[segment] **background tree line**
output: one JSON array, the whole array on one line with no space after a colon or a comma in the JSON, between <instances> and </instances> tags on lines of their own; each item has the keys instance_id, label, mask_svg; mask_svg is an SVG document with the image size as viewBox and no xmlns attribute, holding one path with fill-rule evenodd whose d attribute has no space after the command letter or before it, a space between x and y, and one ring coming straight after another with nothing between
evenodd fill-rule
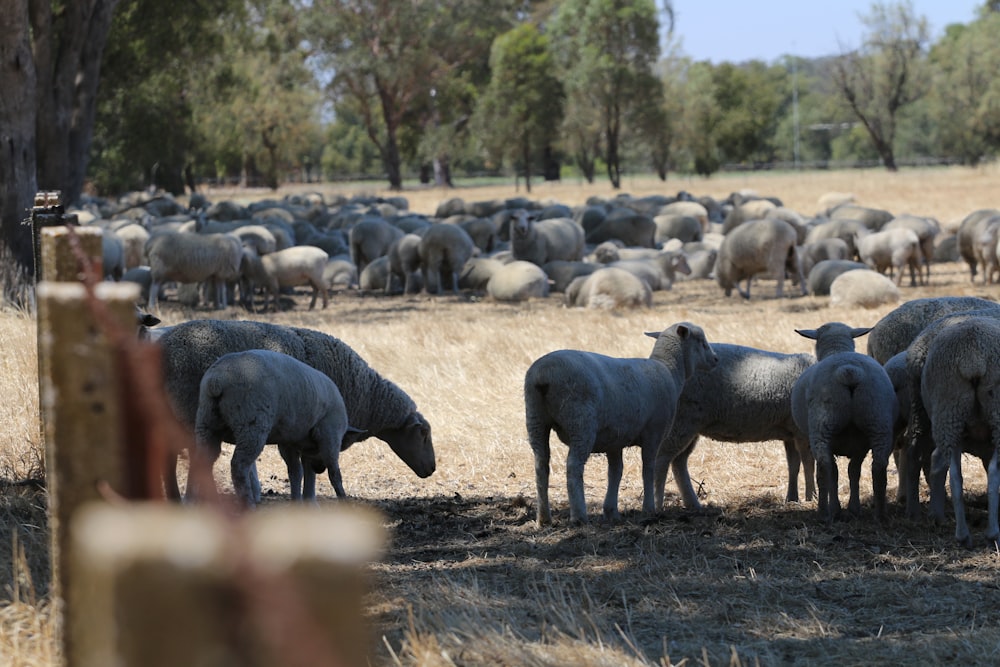
<instances>
[{"instance_id":1,"label":"background tree line","mask_svg":"<svg viewBox=\"0 0 1000 667\"><path fill-rule=\"evenodd\" d=\"M713 64L693 61L674 42L685 26L674 24L671 3L649 0L201 0L197 3L163 3L156 0L0 0L0 85L30 93L2 96L0 122L12 128L11 145L24 146L25 160L0 161L4 243L24 259L23 230L16 228L35 189L60 189L73 202L87 185L102 195L153 186L179 194L205 181L276 187L285 180L311 181L370 177L400 189L405 177L448 185L456 174L517 173L530 189L532 178L578 176L591 181L605 174L616 188L626 172L711 174L720 169L782 163L808 165L876 160L893 170L899 160L934 156L972 165L994 157L1000 145L1000 58L998 2L986 2L972 23L951 25L937 42L930 43L926 21L906 2L874 3L864 19L857 49L824 58ZM34 59L32 72L11 65Z\"/></svg>"}]
</instances>

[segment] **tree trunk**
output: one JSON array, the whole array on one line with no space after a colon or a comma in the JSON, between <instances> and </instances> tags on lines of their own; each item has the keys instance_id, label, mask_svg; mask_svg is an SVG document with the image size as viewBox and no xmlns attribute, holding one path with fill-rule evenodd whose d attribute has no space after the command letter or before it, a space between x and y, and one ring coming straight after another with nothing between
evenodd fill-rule
<instances>
[{"instance_id":1,"label":"tree trunk","mask_svg":"<svg viewBox=\"0 0 1000 667\"><path fill-rule=\"evenodd\" d=\"M528 141L524 141L522 145L522 159L524 164L525 182L526 192L531 193L531 176L530 145Z\"/></svg>"},{"instance_id":2,"label":"tree trunk","mask_svg":"<svg viewBox=\"0 0 1000 667\"><path fill-rule=\"evenodd\" d=\"M396 134L396 126L387 126L387 138L385 144L385 148L382 154L384 166L387 173L390 189L395 191L402 190L401 159Z\"/></svg>"},{"instance_id":3,"label":"tree trunk","mask_svg":"<svg viewBox=\"0 0 1000 667\"><path fill-rule=\"evenodd\" d=\"M433 161L434 176L435 180L435 185L439 187L453 187L450 169L450 161L445 157L435 157Z\"/></svg>"},{"instance_id":4,"label":"tree trunk","mask_svg":"<svg viewBox=\"0 0 1000 667\"><path fill-rule=\"evenodd\" d=\"M33 275L34 261L30 226L21 224L29 215L37 189L35 141L36 78L31 49L27 1L6 2L0 14L0 92L0 158L0 251L9 253L26 275Z\"/></svg>"},{"instance_id":5,"label":"tree trunk","mask_svg":"<svg viewBox=\"0 0 1000 667\"><path fill-rule=\"evenodd\" d=\"M619 147L619 131L620 123L617 117L617 110L608 119L606 126L606 136L607 146L606 157L608 174L613 188L617 190L621 188L621 177Z\"/></svg>"}]
</instances>

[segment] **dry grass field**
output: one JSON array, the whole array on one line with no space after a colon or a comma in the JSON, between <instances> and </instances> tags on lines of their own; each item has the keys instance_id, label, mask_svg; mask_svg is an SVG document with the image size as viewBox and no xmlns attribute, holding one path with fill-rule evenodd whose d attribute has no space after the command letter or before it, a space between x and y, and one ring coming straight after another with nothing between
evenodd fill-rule
<instances>
[{"instance_id":1,"label":"dry grass field","mask_svg":"<svg viewBox=\"0 0 1000 667\"><path fill-rule=\"evenodd\" d=\"M642 516L639 452L627 449L621 495L623 522L611 526L599 519L606 478L605 460L595 455L586 468L586 491L591 524L569 526L565 479L565 447L553 436L553 527L536 528L533 462L524 427L523 377L531 361L554 349L575 348L619 356L648 357L653 342L642 334L686 319L703 327L710 341L739 343L784 352L812 352L811 342L793 332L834 320L868 327L892 309L831 309L826 297L773 298L773 282L761 280L752 301L724 297L714 282L679 283L671 292L656 292L652 309L616 313L563 308L559 295L519 305L499 304L475 295L392 297L341 292L326 310L308 311L305 291L285 301L286 311L254 317L326 331L342 339L411 395L432 425L439 469L428 479L416 478L385 444L372 439L345 451L341 459L345 487L355 501L380 510L391 539L385 558L371 565L372 587L366 612L379 638L374 665L828 665L996 664L1000 657L1000 553L985 543L985 478L978 461L966 460L967 509L977 546L969 550L954 545L952 522L907 521L894 503L885 526L873 522L868 469L862 474L863 517L827 526L818 519L814 502L786 504L784 448L777 442L734 444L703 440L690 458L690 470L707 510L686 512L669 478L666 510L656 517ZM1 312L0 417L0 664L52 665L56 660L49 603L44 489L25 481L41 471L34 319L25 313ZM778 196L791 208L812 215L820 195L832 191L853 193L861 204L936 217L949 227L974 209L997 206L999 171L979 169L721 175L710 180L624 180L623 191L635 194L689 192L723 197L740 188ZM929 288L903 288L905 299L953 294L997 298L996 286L971 285L965 264L937 264ZM469 201L515 195L513 187L407 190L412 210L431 213L444 198L459 196ZM530 197L579 204L591 195L615 195L605 184L537 184ZM266 451L260 466L267 504L287 502L288 482L277 452ZM246 318L245 311L179 310L170 303L162 312L166 324L193 318ZM215 471L220 487L228 486L225 453ZM336 502L326 480L319 488L323 504ZM840 495L846 500L846 472L842 472Z\"/></svg>"}]
</instances>

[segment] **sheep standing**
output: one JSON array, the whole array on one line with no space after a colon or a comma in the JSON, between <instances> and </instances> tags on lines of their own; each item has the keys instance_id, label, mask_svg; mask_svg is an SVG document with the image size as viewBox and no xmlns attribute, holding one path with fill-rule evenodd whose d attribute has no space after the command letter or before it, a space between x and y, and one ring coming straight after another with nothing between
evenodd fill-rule
<instances>
[{"instance_id":1,"label":"sheep standing","mask_svg":"<svg viewBox=\"0 0 1000 667\"><path fill-rule=\"evenodd\" d=\"M371 368L365 360L343 342L324 333L305 328L281 326L258 321L193 320L173 326L160 336L158 342L162 349L164 386L174 411L181 422L193 428L195 422L200 381L208 367L224 354L255 349L267 349L288 354L326 374L335 383L344 399L350 424L383 441L420 477L427 477L435 471L435 459L430 426L404 391ZM179 498L175 466L173 461L166 469L166 490L171 497Z\"/></svg>"},{"instance_id":2,"label":"sheep standing","mask_svg":"<svg viewBox=\"0 0 1000 667\"><path fill-rule=\"evenodd\" d=\"M1000 210L994 209L980 209L968 214L961 222L957 234L957 243L960 256L968 264L970 271L970 280L974 283L977 272L978 259L975 252L975 242L984 228L1000 216Z\"/></svg>"},{"instance_id":3,"label":"sheep standing","mask_svg":"<svg viewBox=\"0 0 1000 667\"><path fill-rule=\"evenodd\" d=\"M541 266L554 260L577 261L581 260L584 254L585 238L583 228L570 218L554 218L536 221L523 210L513 211L510 223L510 239L512 256L518 260L529 261Z\"/></svg>"},{"instance_id":4,"label":"sheep standing","mask_svg":"<svg viewBox=\"0 0 1000 667\"><path fill-rule=\"evenodd\" d=\"M894 276L896 287L900 285L905 267L909 268L911 287L916 287L918 276L922 275L922 256L919 236L913 230L904 228L895 228L857 236L855 240L856 248L862 262L879 273L889 272L890 276Z\"/></svg>"},{"instance_id":5,"label":"sheep standing","mask_svg":"<svg viewBox=\"0 0 1000 667\"><path fill-rule=\"evenodd\" d=\"M352 438L358 431L349 427L345 405L339 389L327 375L288 355L267 350L250 350L223 355L206 370L201 380L195 426L198 459L211 467L220 455L222 441L234 443L231 465L231 477L237 497L248 507L256 506L252 468L267 444L277 444L288 462L295 454L301 458L320 460L327 469L337 497L345 497L339 462L339 454L349 433ZM302 499L302 468L300 463L297 468L289 465L292 499Z\"/></svg>"},{"instance_id":6,"label":"sheep standing","mask_svg":"<svg viewBox=\"0 0 1000 667\"><path fill-rule=\"evenodd\" d=\"M214 286L216 308L225 308L228 301L226 283L239 279L243 254L243 248L238 238L230 234L205 234L182 232L167 232L151 236L146 245L146 255L149 261L151 280L147 309L156 313L160 287L166 281L185 283L207 282Z\"/></svg>"},{"instance_id":7,"label":"sheep standing","mask_svg":"<svg viewBox=\"0 0 1000 667\"><path fill-rule=\"evenodd\" d=\"M404 232L382 218L365 218L356 223L348 233L349 248L351 257L358 268L359 272L363 271L366 265L381 256L385 256L394 241L403 236Z\"/></svg>"},{"instance_id":8,"label":"sheep standing","mask_svg":"<svg viewBox=\"0 0 1000 667\"><path fill-rule=\"evenodd\" d=\"M810 354L785 354L730 344L712 343L719 362L713 369L693 376L686 382L679 399L672 427L665 432L655 460L654 500L657 509L662 508L667 471L671 468L685 508L698 510L701 506L691 482L687 464L700 436L728 442L784 441L788 466L787 502L798 502L798 476L801 465L805 467L806 500L811 500L815 494L815 476L813 459L806 436L795 423L791 410L792 388L803 372L816 362Z\"/></svg>"},{"instance_id":9,"label":"sheep standing","mask_svg":"<svg viewBox=\"0 0 1000 667\"><path fill-rule=\"evenodd\" d=\"M247 247L244 253L243 274L252 286L249 291L252 300L253 285L260 285L265 288L270 298L265 297L265 310L269 301L273 302L273 310L278 311L279 289L307 284L313 288L309 309L313 310L318 296L322 296L322 308L327 308L329 299L328 288L324 275L329 258L328 254L320 248L312 246L293 246L293 247L260 256L251 247Z\"/></svg>"},{"instance_id":10,"label":"sheep standing","mask_svg":"<svg viewBox=\"0 0 1000 667\"><path fill-rule=\"evenodd\" d=\"M729 297L734 286L743 298L750 299L750 286L752 278L759 273L767 273L777 279L776 297L782 298L786 270L798 281L802 294L807 292L796 247L798 238L796 231L788 222L776 219L762 219L743 223L726 235L719 249L715 269L716 280ZM739 289L740 280L746 280L746 290Z\"/></svg>"},{"instance_id":11,"label":"sheep standing","mask_svg":"<svg viewBox=\"0 0 1000 667\"><path fill-rule=\"evenodd\" d=\"M971 546L971 536L965 517L961 460L964 451L978 456L987 468L988 540L995 544L1000 537L998 521L998 505L1000 501L1000 470L997 465L1000 454L1000 321L990 318L967 318L942 331L929 346L921 377L921 392L931 425L934 444L932 476L942 475L948 469L956 525L955 538L963 546Z\"/></svg>"},{"instance_id":12,"label":"sheep standing","mask_svg":"<svg viewBox=\"0 0 1000 667\"><path fill-rule=\"evenodd\" d=\"M867 354L883 364L898 353L905 351L928 325L944 316L952 313L990 308L998 306L996 302L976 297L930 297L908 301L887 314L872 327L867 339Z\"/></svg>"},{"instance_id":13,"label":"sheep standing","mask_svg":"<svg viewBox=\"0 0 1000 667\"><path fill-rule=\"evenodd\" d=\"M837 468L835 456L849 457L850 498L848 508L853 515L860 514L860 478L861 466L868 452L872 452L872 474L875 517L880 521L884 518L888 462L893 450L893 429L898 413L895 392L885 369L871 357L855 352L853 339L870 332L870 328L852 328L841 322L826 323L817 330L795 330L801 335L816 341L816 363L805 370L792 387L792 416L798 428L807 435L817 469L820 515L829 522L839 514L841 507L837 491Z\"/></svg>"},{"instance_id":14,"label":"sheep standing","mask_svg":"<svg viewBox=\"0 0 1000 667\"><path fill-rule=\"evenodd\" d=\"M537 520L540 527L552 523L548 494L550 454L550 435L553 430L568 447L566 470L571 522L586 523L587 515L583 484L584 465L592 453L606 453L608 461L608 484L602 512L607 519L619 519L618 491L623 470L622 451L627 445L641 447L644 497L643 512L654 512L653 481L654 457L664 432L671 424L683 385L696 371L711 369L718 361L700 328L690 323L678 323L658 334L647 334L658 339L649 359L622 359L576 350L561 350L549 353L535 361L527 371L524 385L527 433L534 454L537 497Z\"/></svg>"},{"instance_id":15,"label":"sheep standing","mask_svg":"<svg viewBox=\"0 0 1000 667\"><path fill-rule=\"evenodd\" d=\"M418 245L418 251L424 288L429 293L440 294L444 285L448 284L454 294L459 292L458 280L466 263L473 255L475 251L474 242L465 230L457 225L438 223L429 227L423 235Z\"/></svg>"},{"instance_id":16,"label":"sheep standing","mask_svg":"<svg viewBox=\"0 0 1000 667\"><path fill-rule=\"evenodd\" d=\"M398 278L403 287L403 294L411 294L415 292L419 279L420 259L419 248L421 240L421 236L417 234L407 233L394 241L389 248L388 252L389 268L389 275L386 280L385 293L390 294L392 287L393 277Z\"/></svg>"},{"instance_id":17,"label":"sheep standing","mask_svg":"<svg viewBox=\"0 0 1000 667\"><path fill-rule=\"evenodd\" d=\"M933 218L905 214L894 218L883 226L883 231L900 228L910 229L917 234L920 245L922 262L924 266L924 272L921 277L921 284L929 285L931 263L935 253L935 242L941 231L940 224Z\"/></svg>"}]
</instances>

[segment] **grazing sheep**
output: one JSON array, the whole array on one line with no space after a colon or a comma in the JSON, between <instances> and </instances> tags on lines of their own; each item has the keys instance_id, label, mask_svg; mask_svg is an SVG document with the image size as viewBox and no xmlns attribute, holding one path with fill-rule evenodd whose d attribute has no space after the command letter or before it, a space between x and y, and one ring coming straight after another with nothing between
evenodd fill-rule
<instances>
[{"instance_id":1,"label":"grazing sheep","mask_svg":"<svg viewBox=\"0 0 1000 667\"><path fill-rule=\"evenodd\" d=\"M895 228L866 234L855 239L855 246L862 262L881 274L888 270L890 276L895 276L896 287L900 285L905 267L909 268L911 288L917 286L918 276L922 275L922 257L919 238L913 230L902 228Z\"/></svg>"},{"instance_id":2,"label":"grazing sheep","mask_svg":"<svg viewBox=\"0 0 1000 667\"><path fill-rule=\"evenodd\" d=\"M986 226L1000 216L1000 210L994 209L980 209L968 214L961 222L957 232L958 251L961 257L968 265L970 269L970 280L974 283L977 272L978 259L975 253L975 241Z\"/></svg>"},{"instance_id":3,"label":"grazing sheep","mask_svg":"<svg viewBox=\"0 0 1000 667\"><path fill-rule=\"evenodd\" d=\"M635 212L626 208L617 208L610 211L601 223L586 233L586 244L598 244L605 241L617 239L627 246L651 248L655 247L656 224L650 217Z\"/></svg>"},{"instance_id":4,"label":"grazing sheep","mask_svg":"<svg viewBox=\"0 0 1000 667\"><path fill-rule=\"evenodd\" d=\"M689 268L689 273L678 276L679 281L712 279L715 266L717 260L718 250L713 248L704 248L691 251L684 250L685 260Z\"/></svg>"},{"instance_id":5,"label":"grazing sheep","mask_svg":"<svg viewBox=\"0 0 1000 667\"><path fill-rule=\"evenodd\" d=\"M730 296L734 287L743 298L750 299L750 285L754 276L765 272L777 278L776 297L782 298L786 270L798 281L802 294L807 292L796 247L797 241L796 231L789 223L776 219L762 219L743 223L726 235L719 250L715 268L716 279L726 296ZM746 291L739 287L740 280L746 280Z\"/></svg>"},{"instance_id":6,"label":"grazing sheep","mask_svg":"<svg viewBox=\"0 0 1000 667\"><path fill-rule=\"evenodd\" d=\"M359 274L359 289L366 291L385 291L389 281L390 260L388 256L383 256L369 263Z\"/></svg>"},{"instance_id":7,"label":"grazing sheep","mask_svg":"<svg viewBox=\"0 0 1000 667\"><path fill-rule=\"evenodd\" d=\"M701 241L708 223L703 224L699 219L690 215L671 214L665 215L661 213L653 219L657 229L654 239L655 243L661 244L671 239L678 239L685 242ZM692 202L684 202L699 206Z\"/></svg>"},{"instance_id":8,"label":"grazing sheep","mask_svg":"<svg viewBox=\"0 0 1000 667\"><path fill-rule=\"evenodd\" d=\"M394 241L403 236L404 232L382 218L364 218L354 225L348 233L350 256L358 268L359 272L364 270L365 266L372 261L387 254L390 247Z\"/></svg>"},{"instance_id":9,"label":"grazing sheep","mask_svg":"<svg viewBox=\"0 0 1000 667\"><path fill-rule=\"evenodd\" d=\"M474 242L464 229L456 225L439 223L431 226L424 233L418 245L418 251L424 288L429 293L440 294L445 283L449 284L453 293L457 294L459 290L458 281L465 265L475 252Z\"/></svg>"},{"instance_id":10,"label":"grazing sheep","mask_svg":"<svg viewBox=\"0 0 1000 667\"><path fill-rule=\"evenodd\" d=\"M336 385L327 375L288 355L268 350L247 350L223 355L206 370L201 380L195 421L196 457L209 467L219 458L223 441L234 444L231 466L231 478L236 495L245 506L254 507L256 502L252 473L255 463L267 444L277 444L288 465L292 499L302 499L302 461L316 459L326 467L337 497L346 497L339 465L339 452L359 432L349 427L344 401ZM188 498L193 498L195 489L189 477ZM306 492L314 495L314 486Z\"/></svg>"},{"instance_id":11,"label":"grazing sheep","mask_svg":"<svg viewBox=\"0 0 1000 667\"><path fill-rule=\"evenodd\" d=\"M390 246L387 254L389 261L389 272L385 286L385 293L389 294L392 288L393 278L397 278L402 285L404 294L411 294L418 290L416 281L420 281L420 259L419 248L422 236L408 232L394 241Z\"/></svg>"},{"instance_id":12,"label":"grazing sheep","mask_svg":"<svg viewBox=\"0 0 1000 667\"><path fill-rule=\"evenodd\" d=\"M531 262L518 260L500 266L487 283L486 290L489 296L498 301L524 301L534 298L543 298L548 296L550 287L548 276L541 267Z\"/></svg>"},{"instance_id":13,"label":"grazing sheep","mask_svg":"<svg viewBox=\"0 0 1000 667\"><path fill-rule=\"evenodd\" d=\"M104 278L109 280L120 281L126 269L125 254L125 248L124 243L117 233L108 229L104 229L101 234L102 252L102 266Z\"/></svg>"},{"instance_id":14,"label":"grazing sheep","mask_svg":"<svg viewBox=\"0 0 1000 667\"><path fill-rule=\"evenodd\" d=\"M253 285L259 285L264 287L273 304L273 310L278 311L279 289L308 284L313 288L309 309L314 309L318 295L322 297L322 308L327 308L329 299L328 285L324 278L324 274L329 258L326 252L314 246L294 246L290 248L260 256L250 247L245 248L244 256L243 275L250 285L248 292L251 296L251 311L252 303ZM269 300L266 295L264 307L266 311Z\"/></svg>"},{"instance_id":15,"label":"grazing sheep","mask_svg":"<svg viewBox=\"0 0 1000 667\"><path fill-rule=\"evenodd\" d=\"M832 284L835 279L846 272L858 270L872 272L864 263L847 260L831 260L822 260L814 266L808 275L807 284L807 292L813 296L829 296Z\"/></svg>"},{"instance_id":16,"label":"grazing sheep","mask_svg":"<svg viewBox=\"0 0 1000 667\"><path fill-rule=\"evenodd\" d=\"M323 280L328 290L338 290L354 288L358 287L358 273L357 268L347 255L329 257L323 272Z\"/></svg>"},{"instance_id":17,"label":"grazing sheep","mask_svg":"<svg viewBox=\"0 0 1000 667\"><path fill-rule=\"evenodd\" d=\"M669 218L676 216L694 218L698 223L702 233L708 230L709 222L709 211L707 206L703 203L695 201L678 200L661 207L654 218L663 216ZM681 223L685 228L688 223ZM660 223L657 223L659 234Z\"/></svg>"},{"instance_id":18,"label":"grazing sheep","mask_svg":"<svg viewBox=\"0 0 1000 667\"><path fill-rule=\"evenodd\" d=\"M570 218L558 218L534 221L524 209L512 211L510 227L511 251L515 259L529 261L540 266L554 260L578 261L583 258L585 241L583 228Z\"/></svg>"},{"instance_id":19,"label":"grazing sheep","mask_svg":"<svg viewBox=\"0 0 1000 667\"><path fill-rule=\"evenodd\" d=\"M987 501L988 507L987 538L994 546L1000 537L998 521L998 505L1000 501L1000 470L997 465L1000 454L1000 320L979 317L966 319L942 330L929 346L921 377L922 398L930 421L934 443L932 477L941 475L948 469L956 525L955 538L962 545L971 546L972 542L964 511L961 461L963 452L970 453L980 458L987 469Z\"/></svg>"},{"instance_id":20,"label":"grazing sheep","mask_svg":"<svg viewBox=\"0 0 1000 667\"><path fill-rule=\"evenodd\" d=\"M780 440L784 443L788 468L787 502L798 502L798 476L801 464L805 469L806 500L810 500L815 496L813 459L806 437L796 425L791 414L792 387L804 370L816 361L810 354L783 354L738 345L713 343L712 347L719 361L713 370L693 375L685 384L677 405L673 426L665 432L656 457L654 493L655 508L662 509L667 471L671 468L685 508L698 510L701 506L691 482L687 464L700 436L726 442L757 442Z\"/></svg>"},{"instance_id":21,"label":"grazing sheep","mask_svg":"<svg viewBox=\"0 0 1000 667\"><path fill-rule=\"evenodd\" d=\"M243 248L238 238L230 234L204 234L180 232L166 232L152 236L147 243L145 253L149 261L151 280L147 310L157 312L160 287L166 280L184 283L207 282L214 286L215 307L226 308L228 298L226 283L240 278Z\"/></svg>"},{"instance_id":22,"label":"grazing sheep","mask_svg":"<svg viewBox=\"0 0 1000 667\"><path fill-rule=\"evenodd\" d=\"M565 292L565 302L567 306L574 307L598 308L610 310L643 307L652 307L652 291L647 283L624 269L613 267L606 267L587 275L578 277L567 286Z\"/></svg>"},{"instance_id":23,"label":"grazing sheep","mask_svg":"<svg viewBox=\"0 0 1000 667\"><path fill-rule=\"evenodd\" d=\"M542 267L552 282L549 291L564 293L571 282L579 277L589 275L603 267L592 262L580 261L553 260L544 264Z\"/></svg>"},{"instance_id":24,"label":"grazing sheep","mask_svg":"<svg viewBox=\"0 0 1000 667\"><path fill-rule=\"evenodd\" d=\"M874 271L848 271L836 277L830 285L830 307L849 307L874 308L886 304L896 303L900 300L901 296L898 288L891 279Z\"/></svg>"},{"instance_id":25,"label":"grazing sheep","mask_svg":"<svg viewBox=\"0 0 1000 667\"><path fill-rule=\"evenodd\" d=\"M887 314L873 326L867 340L867 354L883 364L900 352L904 352L928 325L946 315L953 313L998 307L996 302L976 297L931 297L908 301Z\"/></svg>"},{"instance_id":26,"label":"grazing sheep","mask_svg":"<svg viewBox=\"0 0 1000 667\"><path fill-rule=\"evenodd\" d=\"M816 341L816 363L802 372L792 389L792 413L795 424L807 435L817 470L820 515L830 523L839 513L841 508L837 490L837 468L835 456L849 457L850 500L847 509L854 515L860 515L860 494L859 489L861 466L869 450L872 455L872 478L875 517L880 521L884 518L888 462L893 450L893 429L898 413L895 391L885 369L871 357L855 352L854 339L869 332L870 328L852 328L843 323L830 322L815 330L796 330L800 335Z\"/></svg>"},{"instance_id":27,"label":"grazing sheep","mask_svg":"<svg viewBox=\"0 0 1000 667\"><path fill-rule=\"evenodd\" d=\"M892 213L886 210L863 206L851 203L846 203L835 208L830 212L829 217L834 220L850 220L859 222L872 231L879 231L894 217Z\"/></svg>"},{"instance_id":28,"label":"grazing sheep","mask_svg":"<svg viewBox=\"0 0 1000 667\"><path fill-rule=\"evenodd\" d=\"M799 250L803 274L807 279L813 269L819 262L830 259L841 260L848 260L850 256L850 249L846 242L839 238L828 238L805 244Z\"/></svg>"},{"instance_id":29,"label":"grazing sheep","mask_svg":"<svg viewBox=\"0 0 1000 667\"><path fill-rule=\"evenodd\" d=\"M905 214L894 218L884 225L882 231L901 228L909 229L918 235L922 262L924 266L924 271L921 275L921 284L929 285L930 267L935 254L935 242L941 231L940 224L934 218Z\"/></svg>"},{"instance_id":30,"label":"grazing sheep","mask_svg":"<svg viewBox=\"0 0 1000 667\"><path fill-rule=\"evenodd\" d=\"M653 478L654 458L664 431L670 427L684 382L698 371L710 370L718 361L701 328L689 323L678 323L658 334L647 334L657 339L649 359L621 359L578 350L559 350L545 355L534 362L526 372L524 388L527 433L534 456L537 499L537 521L540 527L552 523L548 494L550 459L550 435L553 430L568 447L566 470L571 522L586 523L587 513L583 485L584 466L592 453L606 453L608 461L608 485L603 507L603 515L610 520L619 518L618 493L623 469L622 451L627 445L641 448L644 497L643 512L654 513Z\"/></svg>"},{"instance_id":31,"label":"grazing sheep","mask_svg":"<svg viewBox=\"0 0 1000 667\"><path fill-rule=\"evenodd\" d=\"M723 234L728 234L739 226L749 221L762 219L776 206L773 202L763 199L755 199L735 206L729 211L723 221L722 230Z\"/></svg>"},{"instance_id":32,"label":"grazing sheep","mask_svg":"<svg viewBox=\"0 0 1000 667\"><path fill-rule=\"evenodd\" d=\"M835 219L817 224L809 229L803 242L804 245L828 238L840 238L849 246L849 258L857 258L857 250L855 244L855 237L863 235L871 231L861 222L856 220L842 219Z\"/></svg>"},{"instance_id":33,"label":"grazing sheep","mask_svg":"<svg viewBox=\"0 0 1000 667\"><path fill-rule=\"evenodd\" d=\"M193 428L196 420L199 385L206 370L223 354L255 349L266 349L290 355L327 375L342 393L350 425L384 441L419 477L427 477L435 471L435 459L430 426L404 391L372 369L364 359L342 341L324 333L304 328L283 326L256 321L193 320L170 327L158 340L162 350L164 386L174 412L182 423ZM168 496L179 498L175 466L174 461L167 467L165 484Z\"/></svg>"},{"instance_id":34,"label":"grazing sheep","mask_svg":"<svg viewBox=\"0 0 1000 667\"><path fill-rule=\"evenodd\" d=\"M252 246L258 255L262 255L272 253L278 250L278 243L276 238L270 229L262 225L252 224L237 226L231 233L239 238L244 246Z\"/></svg>"}]
</instances>

